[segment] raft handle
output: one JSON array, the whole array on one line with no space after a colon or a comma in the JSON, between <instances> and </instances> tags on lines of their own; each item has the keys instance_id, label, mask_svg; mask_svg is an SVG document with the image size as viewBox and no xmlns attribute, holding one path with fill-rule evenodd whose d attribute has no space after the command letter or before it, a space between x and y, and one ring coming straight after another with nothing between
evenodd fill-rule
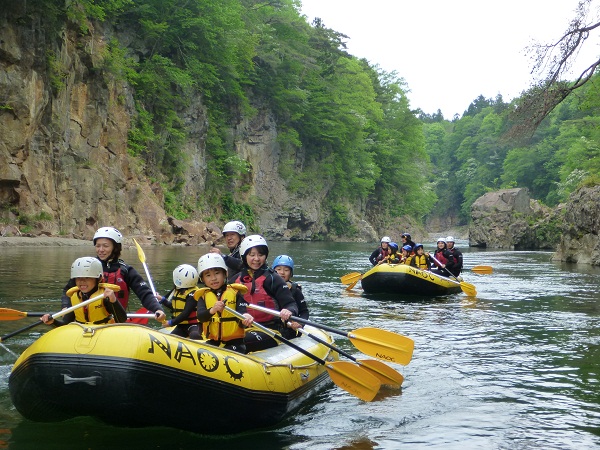
<instances>
[{"instance_id":1,"label":"raft handle","mask_svg":"<svg viewBox=\"0 0 600 450\"><path fill-rule=\"evenodd\" d=\"M72 377L66 374L63 374L63 376L64 384L67 385L77 383L84 383L93 386L99 385L102 377L100 376L91 376L87 377L79 378Z\"/></svg>"}]
</instances>

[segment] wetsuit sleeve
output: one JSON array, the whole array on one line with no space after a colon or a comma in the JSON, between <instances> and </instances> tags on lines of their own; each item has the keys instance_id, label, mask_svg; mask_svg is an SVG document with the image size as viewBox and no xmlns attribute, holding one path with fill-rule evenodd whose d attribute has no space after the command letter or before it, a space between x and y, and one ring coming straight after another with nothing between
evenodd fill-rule
<instances>
[{"instance_id":1,"label":"wetsuit sleeve","mask_svg":"<svg viewBox=\"0 0 600 450\"><path fill-rule=\"evenodd\" d=\"M298 317L307 320L309 319L309 312L308 308L307 303L299 285L294 291L294 298L298 307Z\"/></svg>"},{"instance_id":2,"label":"wetsuit sleeve","mask_svg":"<svg viewBox=\"0 0 600 450\"><path fill-rule=\"evenodd\" d=\"M295 300L288 286L278 274L274 272L269 272L265 281L264 287L268 294L275 299L280 309L286 309L292 312L292 315L298 316L298 308Z\"/></svg>"},{"instance_id":3,"label":"wetsuit sleeve","mask_svg":"<svg viewBox=\"0 0 600 450\"><path fill-rule=\"evenodd\" d=\"M174 291L174 289L172 289L164 298L164 300L161 300L159 303L164 306L165 306L171 311L173 311L172 301L169 299L173 297L171 295Z\"/></svg>"},{"instance_id":4,"label":"wetsuit sleeve","mask_svg":"<svg viewBox=\"0 0 600 450\"><path fill-rule=\"evenodd\" d=\"M75 312L70 312L64 316L60 319L54 319L53 325L57 327L62 326L75 321ZM67 307L71 306L69 301L69 305Z\"/></svg>"},{"instance_id":5,"label":"wetsuit sleeve","mask_svg":"<svg viewBox=\"0 0 600 450\"><path fill-rule=\"evenodd\" d=\"M76 286L75 279L71 278L68 282L63 289L63 291L61 299L61 309L63 309L67 308L71 306L71 302L69 297L66 293L68 290L75 286Z\"/></svg>"},{"instance_id":6,"label":"wetsuit sleeve","mask_svg":"<svg viewBox=\"0 0 600 450\"><path fill-rule=\"evenodd\" d=\"M372 252L371 257L370 255L369 260L373 266L377 265L377 257L378 257L380 253L380 249L378 247L376 250Z\"/></svg>"},{"instance_id":7,"label":"wetsuit sleeve","mask_svg":"<svg viewBox=\"0 0 600 450\"><path fill-rule=\"evenodd\" d=\"M117 300L115 303L111 303L109 298L105 297L103 301L104 306L109 314L111 314L117 323L122 323L127 322L127 314L121 303Z\"/></svg>"},{"instance_id":8,"label":"wetsuit sleeve","mask_svg":"<svg viewBox=\"0 0 600 450\"><path fill-rule=\"evenodd\" d=\"M451 272L454 268L456 264L455 255L454 256L451 252L447 251L444 255L446 257L447 261L445 265L447 269L451 270Z\"/></svg>"},{"instance_id":9,"label":"wetsuit sleeve","mask_svg":"<svg viewBox=\"0 0 600 450\"><path fill-rule=\"evenodd\" d=\"M244 314L247 313L247 307L248 303L247 302L242 294L238 292L236 295L236 311L240 313L240 314Z\"/></svg>"},{"instance_id":10,"label":"wetsuit sleeve","mask_svg":"<svg viewBox=\"0 0 600 450\"><path fill-rule=\"evenodd\" d=\"M199 322L206 322L210 321L212 316L209 311L209 310L206 305L205 299L206 298L202 297L198 299L197 304L197 318Z\"/></svg>"},{"instance_id":11,"label":"wetsuit sleeve","mask_svg":"<svg viewBox=\"0 0 600 450\"><path fill-rule=\"evenodd\" d=\"M194 299L194 295L191 292L186 298L185 306L181 313L174 318L169 321L172 326L179 325L182 321L187 319L193 311L197 310L198 302Z\"/></svg>"},{"instance_id":12,"label":"wetsuit sleeve","mask_svg":"<svg viewBox=\"0 0 600 450\"><path fill-rule=\"evenodd\" d=\"M227 267L233 272L237 273L241 271L243 264L242 260L238 258L236 258L230 255L223 255L223 258Z\"/></svg>"},{"instance_id":13,"label":"wetsuit sleeve","mask_svg":"<svg viewBox=\"0 0 600 450\"><path fill-rule=\"evenodd\" d=\"M127 266L126 282L127 284L140 300L143 306L150 311L154 313L162 308L158 302L152 291L146 282L136 270L131 266Z\"/></svg>"}]
</instances>

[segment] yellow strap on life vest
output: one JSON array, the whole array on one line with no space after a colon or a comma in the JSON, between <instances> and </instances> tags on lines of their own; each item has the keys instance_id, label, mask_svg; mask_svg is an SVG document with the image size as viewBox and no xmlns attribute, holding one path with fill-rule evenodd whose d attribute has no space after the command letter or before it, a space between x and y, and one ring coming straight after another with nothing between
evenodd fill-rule
<instances>
[{"instance_id":1,"label":"yellow strap on life vest","mask_svg":"<svg viewBox=\"0 0 600 450\"><path fill-rule=\"evenodd\" d=\"M211 289L207 287L202 287L204 288L198 288L194 293L194 299L198 301L201 298L208 292L212 290Z\"/></svg>"},{"instance_id":2,"label":"yellow strap on life vest","mask_svg":"<svg viewBox=\"0 0 600 450\"><path fill-rule=\"evenodd\" d=\"M79 291L79 288L76 286L73 287L67 290L66 294L69 298L70 297L75 293Z\"/></svg>"},{"instance_id":3,"label":"yellow strap on life vest","mask_svg":"<svg viewBox=\"0 0 600 450\"><path fill-rule=\"evenodd\" d=\"M106 289L110 289L116 292L120 291L121 289L122 288L118 285L109 283L99 283L99 287Z\"/></svg>"},{"instance_id":4,"label":"yellow strap on life vest","mask_svg":"<svg viewBox=\"0 0 600 450\"><path fill-rule=\"evenodd\" d=\"M243 295L247 293L248 291L248 289L246 285L238 283L233 283L229 285L229 286L236 290Z\"/></svg>"},{"instance_id":5,"label":"yellow strap on life vest","mask_svg":"<svg viewBox=\"0 0 600 450\"><path fill-rule=\"evenodd\" d=\"M120 286L114 284L106 283L99 283L99 288L111 289L112 290L116 292L120 291L121 290ZM75 286L66 291L66 295L70 297L74 294L79 291L79 287Z\"/></svg>"}]
</instances>

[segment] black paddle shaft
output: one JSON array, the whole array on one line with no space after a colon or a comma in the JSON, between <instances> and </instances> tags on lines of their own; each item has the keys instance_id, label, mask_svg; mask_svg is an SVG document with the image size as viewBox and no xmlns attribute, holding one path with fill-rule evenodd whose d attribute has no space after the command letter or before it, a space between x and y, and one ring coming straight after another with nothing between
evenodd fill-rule
<instances>
[{"instance_id":1,"label":"black paddle shaft","mask_svg":"<svg viewBox=\"0 0 600 450\"><path fill-rule=\"evenodd\" d=\"M35 322L13 332L12 332L0 337L0 342L2 342L9 338L28 330L37 326L43 323L45 323L40 320L41 321Z\"/></svg>"}]
</instances>

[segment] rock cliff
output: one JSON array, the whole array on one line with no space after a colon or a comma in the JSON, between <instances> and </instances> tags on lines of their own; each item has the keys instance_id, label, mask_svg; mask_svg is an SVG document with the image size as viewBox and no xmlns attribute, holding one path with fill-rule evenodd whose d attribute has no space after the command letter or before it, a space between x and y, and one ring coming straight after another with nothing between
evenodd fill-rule
<instances>
[{"instance_id":1,"label":"rock cliff","mask_svg":"<svg viewBox=\"0 0 600 450\"><path fill-rule=\"evenodd\" d=\"M565 208L564 220L561 229L560 241L553 260L596 265L600 265L600 186L582 188L572 194Z\"/></svg>"},{"instance_id":2,"label":"rock cliff","mask_svg":"<svg viewBox=\"0 0 600 450\"><path fill-rule=\"evenodd\" d=\"M144 162L127 154L127 143L131 120L136 115L131 87L113 78L103 70L103 50L117 31L90 24L89 33L80 33L76 26L65 28L59 40L46 36L39 17L24 16L17 1L0 12L0 223L13 225L19 220L22 225L30 221L37 227L30 233L89 239L100 225L115 225L127 235L150 237L149 241L195 244L219 240L220 234L217 225L203 222L199 216L193 221L180 221L167 217L164 208L164 194L159 184L150 182L144 172ZM248 187L248 199L253 199L260 231L270 238L287 239L310 239L327 234L326 221L321 205L323 197L295 197L288 192L278 170L282 155L277 139L277 125L269 111L258 109L259 113L250 118L241 118L239 124L231 129L231 142L240 158L246 161L250 170L243 183ZM188 137L185 147L187 166L183 196L194 199L202 195L206 184L207 163L204 144L209 120L199 94L181 114L187 126ZM366 240L376 241L378 237L370 225L359 226ZM54 55L50 72L48 53Z\"/></svg>"},{"instance_id":3,"label":"rock cliff","mask_svg":"<svg viewBox=\"0 0 600 450\"><path fill-rule=\"evenodd\" d=\"M510 249L530 249L534 248L549 249L555 249L559 238L557 224L561 209L553 210L542 205L538 201L531 199L527 190L523 188L501 190L488 193L477 199L473 204L471 210L472 221L469 230L469 245L477 247L505 248Z\"/></svg>"}]
</instances>

